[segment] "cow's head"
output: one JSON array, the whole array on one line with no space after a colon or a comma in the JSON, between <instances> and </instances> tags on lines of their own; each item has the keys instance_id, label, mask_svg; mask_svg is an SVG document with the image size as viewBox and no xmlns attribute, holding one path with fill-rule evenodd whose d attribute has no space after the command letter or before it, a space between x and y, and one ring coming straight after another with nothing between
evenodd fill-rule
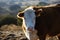
<instances>
[{"instance_id":1,"label":"cow's head","mask_svg":"<svg viewBox=\"0 0 60 40\"><path fill-rule=\"evenodd\" d=\"M38 8L31 6L33 7L30 7L26 8L23 12L19 12L17 16L19 18L23 19L23 27L24 25L23 30L24 32L26 37L29 39L30 39L28 34L27 33L25 29L29 30L30 29L36 30L33 28L35 27L35 23L36 17L40 16L40 14L42 11L43 10ZM37 35L32 33L32 34L36 36L36 40L38 37ZM37 34L37 31L33 32L35 33L36 32ZM25 28L24 29L24 27L25 27ZM35 38L34 37L34 39L35 39Z\"/></svg>"},{"instance_id":2,"label":"cow's head","mask_svg":"<svg viewBox=\"0 0 60 40\"><path fill-rule=\"evenodd\" d=\"M33 7L30 7L26 8L23 12L19 12L17 16L17 17L22 19L25 20L25 25L28 27L34 27L35 25L35 20L37 16L40 16L40 14L42 11L43 10L38 8L31 6Z\"/></svg>"}]
</instances>

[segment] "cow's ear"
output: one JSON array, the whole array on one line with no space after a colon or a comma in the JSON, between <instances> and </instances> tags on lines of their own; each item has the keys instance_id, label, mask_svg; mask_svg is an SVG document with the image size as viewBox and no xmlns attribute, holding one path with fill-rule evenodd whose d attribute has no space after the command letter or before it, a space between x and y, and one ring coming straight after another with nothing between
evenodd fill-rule
<instances>
[{"instance_id":1,"label":"cow's ear","mask_svg":"<svg viewBox=\"0 0 60 40\"><path fill-rule=\"evenodd\" d=\"M36 10L36 13L35 13L38 18L39 15L40 17L43 10L41 9Z\"/></svg>"},{"instance_id":2,"label":"cow's ear","mask_svg":"<svg viewBox=\"0 0 60 40\"><path fill-rule=\"evenodd\" d=\"M33 8L35 11L36 16L41 16L42 10L43 12L42 8L40 8L36 6L33 7Z\"/></svg>"},{"instance_id":3,"label":"cow's ear","mask_svg":"<svg viewBox=\"0 0 60 40\"><path fill-rule=\"evenodd\" d=\"M24 12L19 12L17 15L18 18L23 18L24 14Z\"/></svg>"}]
</instances>

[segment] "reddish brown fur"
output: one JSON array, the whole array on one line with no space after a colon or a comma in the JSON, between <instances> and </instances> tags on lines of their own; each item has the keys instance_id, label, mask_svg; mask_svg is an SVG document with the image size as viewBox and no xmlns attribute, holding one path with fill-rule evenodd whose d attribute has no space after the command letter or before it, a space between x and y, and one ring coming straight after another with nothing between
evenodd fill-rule
<instances>
[{"instance_id":1,"label":"reddish brown fur","mask_svg":"<svg viewBox=\"0 0 60 40\"><path fill-rule=\"evenodd\" d=\"M50 6L50 5L49 6L41 6L41 7L34 6L33 8L36 12L35 13L37 17L36 17L36 25L35 25L35 28L38 31L37 34L39 36L40 40L45 40L46 34L49 34L50 36L54 36L60 33L60 4L57 4L53 6ZM40 9L42 9L42 11L36 11ZM40 14L40 15L39 14ZM20 16L20 15L19 16ZM39 16L38 16L39 15Z\"/></svg>"},{"instance_id":2,"label":"reddish brown fur","mask_svg":"<svg viewBox=\"0 0 60 40\"><path fill-rule=\"evenodd\" d=\"M38 36L42 39L40 40L45 40L46 33L47 34L51 35L49 36L54 36L60 33L60 4L59 6L49 7L43 8L45 7L39 9L42 9L42 13L41 11L40 16L36 17L36 22L35 29L38 30L38 34L37 32Z\"/></svg>"}]
</instances>

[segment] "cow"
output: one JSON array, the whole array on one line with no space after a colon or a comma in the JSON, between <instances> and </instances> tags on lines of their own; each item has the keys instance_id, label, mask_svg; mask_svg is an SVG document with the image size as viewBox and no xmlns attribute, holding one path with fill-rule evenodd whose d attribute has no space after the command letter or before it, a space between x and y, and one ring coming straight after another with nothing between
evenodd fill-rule
<instances>
[{"instance_id":1,"label":"cow","mask_svg":"<svg viewBox=\"0 0 60 40\"><path fill-rule=\"evenodd\" d=\"M52 5L44 6L32 6L27 8L23 11L18 13L17 16L19 18L23 19L23 23L22 28L26 36L29 40L45 40L46 39L46 35L49 35L51 37L56 36L54 37L58 38L56 35L60 34L60 4L50 4ZM35 35L34 36L34 34L35 34Z\"/></svg>"}]
</instances>

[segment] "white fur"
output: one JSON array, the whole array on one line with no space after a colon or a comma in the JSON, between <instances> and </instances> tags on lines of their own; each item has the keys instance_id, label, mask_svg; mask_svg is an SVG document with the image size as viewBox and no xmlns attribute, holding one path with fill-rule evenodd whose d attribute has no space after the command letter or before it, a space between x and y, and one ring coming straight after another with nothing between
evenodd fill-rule
<instances>
[{"instance_id":1,"label":"white fur","mask_svg":"<svg viewBox=\"0 0 60 40\"><path fill-rule=\"evenodd\" d=\"M28 28L30 28L34 30L35 22L35 16L36 18L35 14L35 10L34 12L33 7L30 7L26 9L25 8L24 13L23 24L26 29L26 32L25 33L26 37L30 40L30 34L28 30Z\"/></svg>"}]
</instances>

